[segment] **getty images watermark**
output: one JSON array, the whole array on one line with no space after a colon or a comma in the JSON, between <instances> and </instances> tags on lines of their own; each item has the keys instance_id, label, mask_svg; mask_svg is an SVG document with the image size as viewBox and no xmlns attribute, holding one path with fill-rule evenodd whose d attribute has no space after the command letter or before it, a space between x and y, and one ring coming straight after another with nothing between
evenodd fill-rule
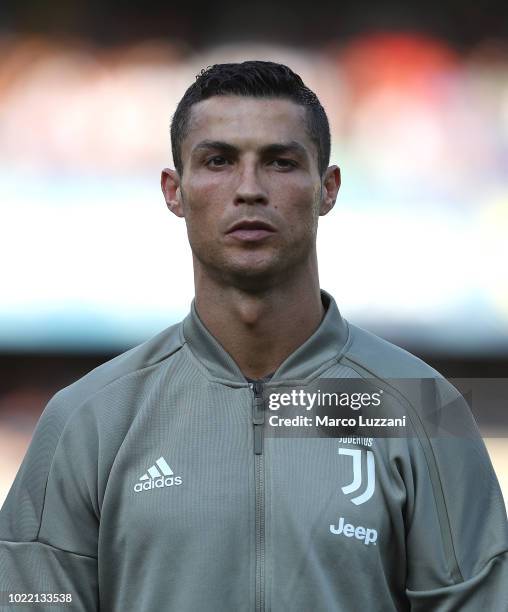
<instances>
[{"instance_id":1,"label":"getty images watermark","mask_svg":"<svg viewBox=\"0 0 508 612\"><path fill-rule=\"evenodd\" d=\"M406 415L397 417L367 416L361 412L362 408L377 408L381 406L384 389L370 393L366 391L360 392L315 391L311 392L294 389L290 392L274 393L269 394L268 409L272 411L278 411L283 407L299 408L308 412L313 412L312 416L299 414L291 417L276 415L269 415L269 425L273 427L397 427L406 427ZM351 413L343 409L350 409ZM353 413L358 410L358 414Z\"/></svg>"},{"instance_id":2,"label":"getty images watermark","mask_svg":"<svg viewBox=\"0 0 508 612\"><path fill-rule=\"evenodd\" d=\"M368 378L342 379L320 378L307 385L288 387L274 381L265 385L263 391L266 435L273 437L333 437L342 438L350 436L377 437L452 436L467 437L477 435L477 426L472 414L480 425L484 435L507 435L508 425L505 408L508 402L508 379L452 379L448 381L440 378L384 379Z\"/></svg>"}]
</instances>

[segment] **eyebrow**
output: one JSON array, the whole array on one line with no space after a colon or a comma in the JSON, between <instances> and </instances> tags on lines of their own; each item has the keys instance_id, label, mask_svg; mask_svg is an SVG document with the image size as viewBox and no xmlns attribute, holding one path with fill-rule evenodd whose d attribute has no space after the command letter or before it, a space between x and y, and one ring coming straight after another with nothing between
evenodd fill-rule
<instances>
[{"instance_id":1,"label":"eyebrow","mask_svg":"<svg viewBox=\"0 0 508 612\"><path fill-rule=\"evenodd\" d=\"M289 142L275 143L271 143L260 148L260 153L264 155L268 155L293 153L307 158L308 154L306 148L300 143L296 141L287 141ZM239 149L233 145L222 141L203 140L194 147L192 153L205 149L215 149L233 155L238 154Z\"/></svg>"}]
</instances>

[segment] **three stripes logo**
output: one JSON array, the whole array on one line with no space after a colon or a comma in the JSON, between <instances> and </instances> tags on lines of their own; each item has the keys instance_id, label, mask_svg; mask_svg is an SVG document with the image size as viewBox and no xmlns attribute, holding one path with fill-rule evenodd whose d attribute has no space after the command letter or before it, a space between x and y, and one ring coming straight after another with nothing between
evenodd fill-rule
<instances>
[{"instance_id":1,"label":"three stripes logo","mask_svg":"<svg viewBox=\"0 0 508 612\"><path fill-rule=\"evenodd\" d=\"M341 455L352 456L353 477L351 482L347 485L341 487L344 494L348 495L359 490L363 483L362 454L366 452L367 482L364 492L357 496L349 500L356 505L363 504L371 498L375 490L375 467L374 452L367 450L343 448L339 447L338 452Z\"/></svg>"},{"instance_id":2,"label":"three stripes logo","mask_svg":"<svg viewBox=\"0 0 508 612\"><path fill-rule=\"evenodd\" d=\"M139 479L140 482L136 483L133 490L138 493L144 491L152 490L156 488L169 487L175 485L181 485L183 481L181 476L175 476L173 471L162 455Z\"/></svg>"}]
</instances>

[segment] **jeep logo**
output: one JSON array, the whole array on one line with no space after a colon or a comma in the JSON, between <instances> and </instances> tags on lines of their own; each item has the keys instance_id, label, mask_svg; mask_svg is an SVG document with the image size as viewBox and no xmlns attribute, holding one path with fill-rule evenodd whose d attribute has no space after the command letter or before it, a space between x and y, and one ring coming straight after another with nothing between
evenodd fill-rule
<instances>
[{"instance_id":1,"label":"jeep logo","mask_svg":"<svg viewBox=\"0 0 508 612\"><path fill-rule=\"evenodd\" d=\"M337 535L342 535L351 538L353 537L357 539L362 540L365 545L374 544L376 543L378 534L375 529L368 528L361 526L354 527L352 524L346 523L343 517L340 517L338 526L330 525L330 532Z\"/></svg>"}]
</instances>

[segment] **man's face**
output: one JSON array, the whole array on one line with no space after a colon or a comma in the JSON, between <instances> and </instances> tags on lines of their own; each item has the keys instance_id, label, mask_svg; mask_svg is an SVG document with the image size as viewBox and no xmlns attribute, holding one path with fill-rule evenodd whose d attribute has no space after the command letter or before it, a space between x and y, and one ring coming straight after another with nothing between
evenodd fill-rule
<instances>
[{"instance_id":1,"label":"man's face","mask_svg":"<svg viewBox=\"0 0 508 612\"><path fill-rule=\"evenodd\" d=\"M336 192L330 201L328 190L322 187L317 165L317 150L306 130L305 108L286 99L260 99L238 96L217 96L195 104L192 108L188 133L182 145L183 176L179 178L174 171L163 171L163 188L169 208L176 214L185 218L189 240L196 263L206 272L225 284L261 289L280 281L287 273L307 264L315 252L315 243L319 214L326 214L333 204ZM165 184L164 173L172 173L175 191L170 196L170 184Z\"/></svg>"}]
</instances>

